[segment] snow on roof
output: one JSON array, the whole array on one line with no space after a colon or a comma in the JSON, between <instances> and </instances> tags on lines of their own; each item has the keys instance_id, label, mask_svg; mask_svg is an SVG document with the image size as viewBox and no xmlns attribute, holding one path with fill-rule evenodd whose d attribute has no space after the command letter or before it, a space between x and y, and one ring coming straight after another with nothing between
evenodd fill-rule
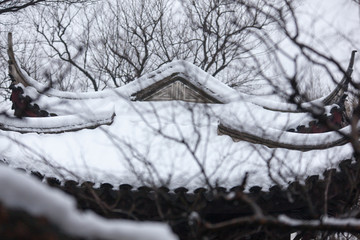
<instances>
[{"instance_id":1,"label":"snow on roof","mask_svg":"<svg viewBox=\"0 0 360 240\"><path fill-rule=\"evenodd\" d=\"M186 61L178 60L163 65L156 71L146 74L130 83L121 87L114 89L109 89L98 92L69 92L56 90L40 83L29 76L24 70L20 69L22 74L31 87L28 87L28 94L35 99L39 96L39 93L43 93L48 96L61 98L62 99L88 99L105 98L115 96L120 96L133 99L136 94L137 93L158 82L170 76L175 76L180 77L194 86L202 90L220 102L229 102L234 99L248 97L247 94L243 95L236 91L235 89L231 88L194 65Z\"/></svg>"},{"instance_id":2,"label":"snow on roof","mask_svg":"<svg viewBox=\"0 0 360 240\"><path fill-rule=\"evenodd\" d=\"M158 69L150 73L146 74L130 83L121 87L115 89L98 92L82 93L60 91L44 85L31 78L25 71L20 68L13 51L12 34L9 32L8 41L8 53L10 60L10 74L18 83L25 83L29 90L29 95L35 99L39 98L39 93L64 99L88 99L105 98L113 96L120 96L137 100L137 95L146 89L167 79L181 78L181 81L184 81L208 95L217 102L224 103L228 103L233 101L242 100L250 101L266 108L276 111L295 112L299 111L299 107L296 104L275 102L270 99L251 96L237 91L228 86L189 62L179 60L164 64ZM352 51L348 67L343 78L332 92L326 96L312 101L300 104L301 108L308 109L314 106L321 106L337 103L347 89L353 70L355 55L356 51Z\"/></svg>"},{"instance_id":3,"label":"snow on roof","mask_svg":"<svg viewBox=\"0 0 360 240\"><path fill-rule=\"evenodd\" d=\"M31 118L31 117L19 119L19 118L5 114L0 115L0 127L4 130L21 132L22 133L32 132L41 133L58 133L68 131L73 131L88 128L94 128L100 125L111 124L115 115L114 111L113 106L108 107L104 109L99 109L92 112L79 112L76 114L65 115L61 116L57 116L49 118Z\"/></svg>"},{"instance_id":4,"label":"snow on roof","mask_svg":"<svg viewBox=\"0 0 360 240\"><path fill-rule=\"evenodd\" d=\"M297 119L304 119L310 117L302 113L272 113L251 103L243 102L224 104L201 104L178 101L156 102L135 102L120 97L117 99L89 100L66 100L66 107L81 111L81 105L88 112L94 102L100 106L100 102L114 106L116 115L111 125L105 125L95 128L57 134L20 133L11 131L0 131L0 151L11 166L42 172L46 175L79 181L108 182L115 186L126 183L136 186L146 185L155 186L168 186L171 190L181 186L193 189L210 184L223 186L229 188L240 184L247 173L249 174L247 187L258 185L266 189L275 183L286 184L293 179L301 179L313 174L318 174L330 167L336 167L341 160L351 158L353 152L350 144L339 147L305 152L278 148L272 149L265 146L244 141L235 142L228 136L219 136L217 132L219 120L234 114L234 118L242 119L240 123L251 132L256 132L258 127L250 122L264 120L264 126L272 126L281 130L283 126L293 126ZM297 136L306 136L301 134L294 134L292 140L297 141ZM41 117L38 121L44 121Z\"/></svg>"},{"instance_id":5,"label":"snow on roof","mask_svg":"<svg viewBox=\"0 0 360 240\"><path fill-rule=\"evenodd\" d=\"M135 186L147 185L154 186L168 186L171 190L180 187L194 188L221 185L228 188L241 184L244 178L248 174L247 187L258 185L266 189L274 184L285 184L295 179L303 179L312 174L318 174L330 167L336 167L341 160L351 158L353 152L349 143L342 146L331 145L322 150L311 150L311 144L334 142L339 141L339 135L335 133L317 134L310 135L286 132L286 130L308 122L313 119L309 114L296 112L293 105L286 105L283 109L293 109L294 113L269 111L257 105L271 105L270 108L281 109L283 104L253 97L238 92L186 61L176 61L164 65L154 72L147 74L131 83L117 89L88 93L62 92L42 85L27 75L23 70L19 70L31 86L24 87L24 94L30 96L42 109L56 113L57 117L17 120L2 116L2 124L7 124L7 131L0 130L0 151L11 166L42 172L46 175L79 181L108 182L115 186L126 183ZM208 104L192 103L181 101L148 102L136 101L136 94L170 76L178 76L223 104ZM307 152L282 148L270 148L266 146L245 141L235 142L228 136L218 134L219 122L223 125L260 137L288 144L308 144ZM109 123L95 128L55 134L43 134L52 129L70 130L94 120ZM1 105L3 112L9 113L11 103ZM18 128L31 127L24 133L16 132Z\"/></svg>"},{"instance_id":6,"label":"snow on roof","mask_svg":"<svg viewBox=\"0 0 360 240\"><path fill-rule=\"evenodd\" d=\"M349 135L351 131L351 126L343 127L339 132L333 131L315 134L300 134L296 132L290 132L286 130L293 129L300 125L308 125L313 119L310 113L299 113L279 112L267 110L251 103L242 102L240 103L227 104L232 107L226 107L223 113L219 115L220 127L220 133L223 128L227 128L224 133L228 133L229 129L233 132L233 135L230 131L230 135L239 140L243 140L247 139L256 142L264 144L268 146L302 150L304 151L308 150L328 148L332 146L341 145L347 142L343 135ZM328 113L331 108L337 106L335 105L325 107L325 113Z\"/></svg>"},{"instance_id":7,"label":"snow on roof","mask_svg":"<svg viewBox=\"0 0 360 240\"><path fill-rule=\"evenodd\" d=\"M89 211L85 212L81 212L77 209L75 199L57 189L52 188L40 182L34 178L23 174L0 164L0 202L6 206L11 208L22 209L36 216L43 216L59 227L63 231L73 236L85 238L92 238L110 239L139 240L148 239L165 240L178 239L172 232L169 226L163 223L147 222L135 222L127 220L110 220L99 216Z\"/></svg>"},{"instance_id":8,"label":"snow on roof","mask_svg":"<svg viewBox=\"0 0 360 240\"><path fill-rule=\"evenodd\" d=\"M115 98L121 97L133 100L137 100L136 95L147 88L169 77L179 77L193 86L203 91L207 94L221 103L227 103L239 101L245 101L253 103L273 111L288 112L299 112L303 111L296 104L276 101L271 97L263 96L254 96L239 92L228 86L196 66L186 61L178 60L162 65L158 70L148 73L128 84L114 89L108 89L97 92L70 92L57 90L42 84L32 78L23 70L19 68L22 75L30 85L24 88L25 94L34 99L47 99L42 103L50 108L54 105L59 106L59 104L53 104L53 101L80 100L91 99L96 101L96 99ZM355 52L353 52L349 65L347 73L337 87L328 95L318 99L300 104L303 109L309 109L315 107L323 108L325 99L327 104L333 104L335 99L338 102L339 94L344 93L341 88L347 88L348 80L347 76L351 76Z\"/></svg>"}]
</instances>

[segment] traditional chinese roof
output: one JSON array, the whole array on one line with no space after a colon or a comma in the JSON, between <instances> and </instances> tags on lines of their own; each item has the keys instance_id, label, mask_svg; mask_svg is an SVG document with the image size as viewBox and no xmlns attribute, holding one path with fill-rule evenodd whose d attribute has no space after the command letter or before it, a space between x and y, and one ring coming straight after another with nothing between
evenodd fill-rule
<instances>
[{"instance_id":1,"label":"traditional chinese roof","mask_svg":"<svg viewBox=\"0 0 360 240\"><path fill-rule=\"evenodd\" d=\"M159 186L166 185L171 189L182 187L193 189L210 185L221 185L227 188L235 187L248 174L248 188L255 185L268 189L275 180L281 184L313 174L335 166L342 160L352 158L352 149L347 140L334 132L311 134L288 131L302 125L317 131L321 128L318 122L314 124L314 116L310 113L291 110L297 105L288 105L288 109L280 107L272 110L257 98L238 92L191 64L184 61L177 61L164 65L154 72L149 73L129 84L113 90L91 93L63 92L43 85L30 77L18 65L12 47L11 35L9 35L9 73L13 81L12 88L13 92L12 97L16 117L11 116L10 103L4 103L2 107L5 112L0 119L0 144L8 150L2 154L11 166L27 168L34 171L40 169L46 174L80 181L108 182L114 185L122 184ZM336 119L335 112L340 113L339 128L345 133L350 130L346 125L346 115L340 105L325 106L322 114L329 120ZM325 98L327 103L335 101L346 89L353 66L354 56L353 51L346 76L332 93ZM266 160L271 156L275 159L272 163L272 179L269 179L268 164ZM294 159L303 159L299 162L284 162L284 156ZM315 157L319 162L312 162Z\"/></svg>"},{"instance_id":2,"label":"traditional chinese roof","mask_svg":"<svg viewBox=\"0 0 360 240\"><path fill-rule=\"evenodd\" d=\"M338 133L348 134L350 130L344 102L354 62L354 51L344 77L339 84L329 95L315 101L299 104L278 103L237 92L195 66L185 61L177 61L167 64L125 86L116 89L89 93L63 92L39 83L24 72L16 60L9 35L9 75L13 79L11 101L0 104L0 157L9 167L21 169L45 182L74 196L79 208L92 210L108 217L159 221L165 219L183 239L191 239L188 218L191 212L196 212L208 222L214 223L252 214L251 209L241 196L245 194L268 214L275 216L282 214L295 218L308 219L317 218L326 211L330 215L336 215L344 205L339 203L355 200L347 193L351 191L351 177L359 166L352 161L353 150L347 138ZM328 198L328 209L323 209L325 187L331 193ZM205 235L227 238L229 233L210 232ZM248 233L254 231L254 226L248 226L240 230ZM283 231L276 229L278 233L288 236L289 230ZM311 209L305 197L310 197L313 204ZM197 232L206 229L199 222ZM311 111L313 105L317 106L316 111Z\"/></svg>"}]
</instances>

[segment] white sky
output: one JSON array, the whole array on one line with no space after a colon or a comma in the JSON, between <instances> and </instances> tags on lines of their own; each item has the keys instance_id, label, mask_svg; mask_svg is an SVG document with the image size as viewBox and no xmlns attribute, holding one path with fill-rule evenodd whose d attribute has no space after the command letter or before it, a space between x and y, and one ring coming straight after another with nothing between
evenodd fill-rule
<instances>
[{"instance_id":1,"label":"white sky","mask_svg":"<svg viewBox=\"0 0 360 240\"><path fill-rule=\"evenodd\" d=\"M296 10L296 15L298 20L300 32L299 38L301 42L305 43L339 62L344 70L347 67L352 50L360 50L360 5L348 0L331 0L327 1L321 0L304 0ZM322 69L314 68L315 65L306 60L299 58L300 62L307 65L315 72L310 72L308 69L304 71L302 76L298 76L299 79L309 82L313 81L318 88L323 88L320 91L321 96L334 88L335 84L328 74ZM299 49L287 40L281 42L281 48L292 56L299 55ZM281 56L281 60L284 67L289 75L294 72L294 66L293 61ZM353 76L354 81L360 79L360 57L357 53L355 60ZM343 75L334 65L327 65L331 70L335 77L335 81L340 81ZM298 67L297 72L302 71Z\"/></svg>"},{"instance_id":2,"label":"white sky","mask_svg":"<svg viewBox=\"0 0 360 240\"><path fill-rule=\"evenodd\" d=\"M299 10L301 17L304 22L303 28L311 33L315 34L316 37L324 41L329 50L335 55L340 55L344 52L350 52L354 49L359 48L360 24L360 5L348 0L331 0L327 1L319 0L306 0L303 6ZM348 38L348 41L342 40ZM346 54L347 59L349 54ZM336 30L338 33L336 36Z\"/></svg>"}]
</instances>

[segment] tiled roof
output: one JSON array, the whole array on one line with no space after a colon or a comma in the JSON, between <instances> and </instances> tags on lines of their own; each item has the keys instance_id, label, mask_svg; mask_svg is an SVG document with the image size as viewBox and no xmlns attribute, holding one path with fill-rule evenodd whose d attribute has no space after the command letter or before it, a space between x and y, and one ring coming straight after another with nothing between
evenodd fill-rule
<instances>
[{"instance_id":1,"label":"tiled roof","mask_svg":"<svg viewBox=\"0 0 360 240\"><path fill-rule=\"evenodd\" d=\"M356 200L349 190L354 187L351 179L359 167L359 163L354 163L350 160L344 160L339 165L339 170L329 169L323 172L323 176L315 175L309 176L304 183L292 182L285 188L275 185L267 191L263 191L260 186L252 186L247 193L242 186L236 186L230 189L223 188L219 186L212 189L199 188L191 192L183 186L172 191L166 187L154 188L146 186L135 188L128 184L122 184L118 186L114 186L108 183L103 183L96 188L92 182L84 182L80 184L72 180L64 181L51 177L47 177L38 172L31 172L31 175L75 197L79 209L90 209L107 218L120 218L138 220L165 221L169 223L174 231L183 239L191 239L194 234L204 234L204 227L200 221L196 226L189 224L188 220L192 212L197 212L204 221L214 223L240 217L251 216L253 213L250 206L243 199L244 194L257 204L265 213L271 216L276 216L283 214L295 219L315 219L324 214L325 188L328 188L327 211L328 216L335 216L342 211L344 207ZM222 232L207 232L208 236L226 237L235 233L230 231L226 233ZM289 234L291 230L272 229L278 233ZM251 234L251 226L244 228Z\"/></svg>"}]
</instances>

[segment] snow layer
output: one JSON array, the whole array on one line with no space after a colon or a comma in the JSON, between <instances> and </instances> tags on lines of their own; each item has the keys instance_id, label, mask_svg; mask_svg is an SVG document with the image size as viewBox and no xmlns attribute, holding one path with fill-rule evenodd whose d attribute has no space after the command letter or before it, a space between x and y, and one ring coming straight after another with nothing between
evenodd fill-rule
<instances>
[{"instance_id":1,"label":"snow layer","mask_svg":"<svg viewBox=\"0 0 360 240\"><path fill-rule=\"evenodd\" d=\"M100 125L107 124L111 124L115 115L113 106L110 106L99 111L93 112L85 112L77 114L71 115L48 117L41 117L35 118L27 117L20 119L16 117L10 117L4 114L0 116L0 129L12 131L25 132L50 133L55 133L60 132L71 131L86 128L91 128L96 127Z\"/></svg>"},{"instance_id":2,"label":"snow layer","mask_svg":"<svg viewBox=\"0 0 360 240\"><path fill-rule=\"evenodd\" d=\"M301 146L312 146L320 144L330 144L340 140L344 137L337 132L334 131L325 133L301 134L294 132L287 132L288 129L295 128L300 125L307 125L312 119L309 113L299 113L277 112L266 110L260 107L250 103L242 102L244 103L228 104L230 107L226 107L223 113L219 116L221 124L226 127L237 131L275 142ZM340 133L349 135L351 132L351 125L340 130Z\"/></svg>"},{"instance_id":3,"label":"snow layer","mask_svg":"<svg viewBox=\"0 0 360 240\"><path fill-rule=\"evenodd\" d=\"M295 104L289 103L284 102L274 101L265 97L252 96L248 98L248 101L271 110L275 111L288 112L298 112L299 107ZM314 109L314 107L316 107L320 109L325 107L323 103L321 102L327 97L325 96L318 99L300 104L301 108L304 109Z\"/></svg>"},{"instance_id":4,"label":"snow layer","mask_svg":"<svg viewBox=\"0 0 360 240\"><path fill-rule=\"evenodd\" d=\"M299 125L303 124L304 125L308 124L309 121L314 120L309 113L295 112L293 113L289 112L285 112L273 111L265 109L259 105L244 101L236 101L238 102L233 102L226 105L220 117L222 123L225 122L231 124L235 126L241 126L242 128L246 128L252 126L258 129L262 129L270 127L275 129L282 130L287 130L291 128L295 128Z\"/></svg>"},{"instance_id":5,"label":"snow layer","mask_svg":"<svg viewBox=\"0 0 360 240\"><path fill-rule=\"evenodd\" d=\"M15 208L22 209L36 216L44 216L61 229L71 235L84 238L114 239L135 240L141 240L145 239L152 240L169 240L178 238L172 232L169 226L163 223L147 222L136 222L125 220L111 220L105 219L91 212L80 212L76 207L76 201L72 198L59 190L50 187L29 176L6 167L0 165L0 202L11 208Z\"/></svg>"},{"instance_id":6,"label":"snow layer","mask_svg":"<svg viewBox=\"0 0 360 240\"><path fill-rule=\"evenodd\" d=\"M247 102L236 102L228 104L198 104L179 101L163 102L134 102L120 97L95 101L108 103L111 99L116 115L112 124L96 128L57 134L39 134L33 133L21 134L16 132L0 131L0 152L11 166L39 171L47 175L79 181L109 182L115 186L126 183L137 187L145 184L152 186L167 186L172 189L182 186L192 189L199 187L206 187L210 184L223 186L229 188L241 184L245 174L249 174L247 188L257 184L265 189L276 183L285 185L291 180L304 178L309 175L322 173L326 168L335 167L343 159L351 158L353 152L350 145L323 150L303 152L284 149L271 149L264 146L245 142L233 142L230 137L217 135L218 120L226 118L254 133L272 127L281 131L285 128L294 126L298 120L311 119L304 113L274 113ZM81 108L82 103L87 112L95 99L83 100L71 100L74 104L64 108ZM287 140L296 141L301 134L295 134ZM325 140L330 136L319 134ZM316 141L309 138L303 141Z\"/></svg>"}]
</instances>

